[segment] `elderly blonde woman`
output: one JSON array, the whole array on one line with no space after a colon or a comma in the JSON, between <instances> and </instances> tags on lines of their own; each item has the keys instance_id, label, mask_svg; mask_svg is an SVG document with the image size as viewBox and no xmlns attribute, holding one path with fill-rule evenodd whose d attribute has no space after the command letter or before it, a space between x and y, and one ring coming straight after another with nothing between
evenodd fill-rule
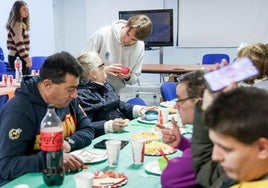
<instances>
[{"instance_id":1,"label":"elderly blonde woman","mask_svg":"<svg viewBox=\"0 0 268 188\"><path fill-rule=\"evenodd\" d=\"M123 130L127 124L126 119L133 119L139 117L139 116L144 117L144 113L147 111L157 110L157 107L148 107L130 104L127 103L120 100L113 87L107 80L106 82L107 77L106 73L104 69L104 65L99 57L97 53L90 51L84 51L78 58L78 60L83 67L83 71L78 88L78 99L80 104L88 116L92 121L95 128L95 137L102 135L108 132L119 132Z\"/></svg>"}]
</instances>

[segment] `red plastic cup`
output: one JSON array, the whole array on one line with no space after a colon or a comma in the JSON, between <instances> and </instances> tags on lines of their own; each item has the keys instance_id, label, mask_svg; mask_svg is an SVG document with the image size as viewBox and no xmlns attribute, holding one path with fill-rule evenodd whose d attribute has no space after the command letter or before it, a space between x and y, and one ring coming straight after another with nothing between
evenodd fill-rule
<instances>
[{"instance_id":1,"label":"red plastic cup","mask_svg":"<svg viewBox=\"0 0 268 188\"><path fill-rule=\"evenodd\" d=\"M128 74L130 70L128 67L122 67L121 69L121 73L124 74Z\"/></svg>"}]
</instances>

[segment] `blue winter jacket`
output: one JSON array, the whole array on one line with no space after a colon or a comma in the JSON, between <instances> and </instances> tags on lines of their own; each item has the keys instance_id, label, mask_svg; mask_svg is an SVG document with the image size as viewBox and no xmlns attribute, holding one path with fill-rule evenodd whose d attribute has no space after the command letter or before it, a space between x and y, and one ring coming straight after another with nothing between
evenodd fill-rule
<instances>
[{"instance_id":1,"label":"blue winter jacket","mask_svg":"<svg viewBox=\"0 0 268 188\"><path fill-rule=\"evenodd\" d=\"M47 105L39 93L37 86L39 79L38 77L34 77L22 81L21 87L16 89L14 98L11 99L4 107L0 113L0 182L1 185L26 173L33 172L39 172L43 169L42 154L40 150L40 124L47 110ZM94 129L91 125L90 119L85 115L76 98L66 107L58 109L56 107L55 111L62 121L64 129L64 137L70 136L74 141L73 151L84 147L90 145L94 136Z\"/></svg>"}]
</instances>

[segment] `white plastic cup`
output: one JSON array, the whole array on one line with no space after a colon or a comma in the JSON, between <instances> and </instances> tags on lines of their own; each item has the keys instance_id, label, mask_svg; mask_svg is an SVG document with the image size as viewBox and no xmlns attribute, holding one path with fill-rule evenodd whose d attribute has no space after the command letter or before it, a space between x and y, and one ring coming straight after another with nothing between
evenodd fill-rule
<instances>
[{"instance_id":1,"label":"white plastic cup","mask_svg":"<svg viewBox=\"0 0 268 188\"><path fill-rule=\"evenodd\" d=\"M91 188L93 187L93 183L94 175L92 172L80 172L74 175L74 176L76 188Z\"/></svg>"},{"instance_id":2,"label":"white plastic cup","mask_svg":"<svg viewBox=\"0 0 268 188\"><path fill-rule=\"evenodd\" d=\"M13 86L13 82L14 78L13 80L13 75L8 75L7 84L7 86Z\"/></svg>"},{"instance_id":3,"label":"white plastic cup","mask_svg":"<svg viewBox=\"0 0 268 188\"><path fill-rule=\"evenodd\" d=\"M138 165L143 164L144 160L145 145L145 141L142 139L132 139L131 142L132 153L133 159L133 163Z\"/></svg>"},{"instance_id":4,"label":"white plastic cup","mask_svg":"<svg viewBox=\"0 0 268 188\"><path fill-rule=\"evenodd\" d=\"M106 148L108 159L108 166L112 167L116 167L118 165L119 159L120 149L121 145L121 141L117 140L110 140L105 142L106 146Z\"/></svg>"},{"instance_id":5,"label":"white plastic cup","mask_svg":"<svg viewBox=\"0 0 268 188\"><path fill-rule=\"evenodd\" d=\"M8 77L7 74L2 74L2 84L5 86L7 86L7 81Z\"/></svg>"},{"instance_id":6,"label":"white plastic cup","mask_svg":"<svg viewBox=\"0 0 268 188\"><path fill-rule=\"evenodd\" d=\"M160 123L165 125L165 123L166 125L168 121L169 109L167 108L159 108L159 114L158 112L159 116L159 121Z\"/></svg>"}]
</instances>

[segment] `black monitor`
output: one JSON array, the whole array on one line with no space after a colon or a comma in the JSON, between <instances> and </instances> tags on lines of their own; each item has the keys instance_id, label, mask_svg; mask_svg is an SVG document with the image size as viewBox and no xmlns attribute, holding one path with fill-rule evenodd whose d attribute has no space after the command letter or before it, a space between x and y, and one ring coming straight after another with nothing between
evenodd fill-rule
<instances>
[{"instance_id":1,"label":"black monitor","mask_svg":"<svg viewBox=\"0 0 268 188\"><path fill-rule=\"evenodd\" d=\"M150 35L144 40L146 49L150 49L152 47L172 46L174 45L173 40L173 9L157 9L155 10L137 10L123 11L119 11L119 19L127 20L132 16L136 15L141 14L147 15L151 20L153 24L153 29L151 35Z\"/></svg>"}]
</instances>

